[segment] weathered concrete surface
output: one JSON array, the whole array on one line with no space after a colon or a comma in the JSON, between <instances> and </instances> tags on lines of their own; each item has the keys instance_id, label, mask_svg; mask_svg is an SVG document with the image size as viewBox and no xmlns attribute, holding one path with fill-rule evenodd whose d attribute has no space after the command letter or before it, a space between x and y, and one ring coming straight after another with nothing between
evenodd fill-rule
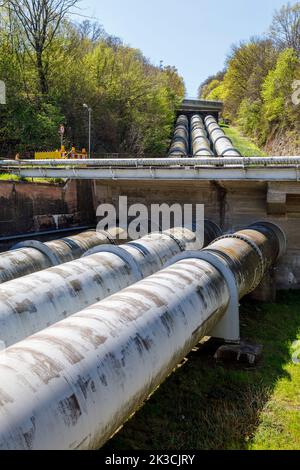
<instances>
[{"instance_id":1,"label":"weathered concrete surface","mask_svg":"<svg viewBox=\"0 0 300 470\"><path fill-rule=\"evenodd\" d=\"M187 204L196 203L205 205L205 217L214 221L225 231L234 232L258 220L267 220L279 224L286 233L288 244L287 253L276 268L274 276L277 288L292 289L300 289L300 182L287 183L283 182L274 183L246 181L231 181L233 182L211 181L158 181L148 182L112 181L108 182L94 181L94 201L95 209L101 202L114 203L117 208L119 195L128 195L128 204L137 203L144 203L150 208L151 203L174 203Z\"/></svg>"},{"instance_id":2,"label":"weathered concrete surface","mask_svg":"<svg viewBox=\"0 0 300 470\"><path fill-rule=\"evenodd\" d=\"M0 181L0 236L60 228L65 228L78 225L90 224L94 222L94 212L92 202L92 198L91 185L89 181L69 181L65 185Z\"/></svg>"}]
</instances>

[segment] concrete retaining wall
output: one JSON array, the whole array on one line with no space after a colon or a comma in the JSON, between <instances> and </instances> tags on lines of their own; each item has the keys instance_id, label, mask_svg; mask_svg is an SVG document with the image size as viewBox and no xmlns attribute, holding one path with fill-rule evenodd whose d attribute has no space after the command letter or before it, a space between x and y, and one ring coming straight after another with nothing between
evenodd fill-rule
<instances>
[{"instance_id":1,"label":"concrete retaining wall","mask_svg":"<svg viewBox=\"0 0 300 470\"><path fill-rule=\"evenodd\" d=\"M94 223L94 213L92 199L91 183L88 181L70 181L63 185L34 183L1 181L0 184L0 236L12 235L22 233L63 228Z\"/></svg>"},{"instance_id":2,"label":"concrete retaining wall","mask_svg":"<svg viewBox=\"0 0 300 470\"><path fill-rule=\"evenodd\" d=\"M128 196L128 204L137 203L144 203L150 208L151 203L176 203L187 204L196 203L205 205L205 216L219 224L224 231L236 231L258 220L267 220L277 223L285 230L288 241L288 249L287 253L274 272L277 288L300 289L300 183L286 183L282 182L274 183L239 181L231 182L213 181L177 182L157 181L149 182L125 181L121 182L117 181L107 182L94 181L94 206L104 202L118 204L118 195Z\"/></svg>"}]
</instances>

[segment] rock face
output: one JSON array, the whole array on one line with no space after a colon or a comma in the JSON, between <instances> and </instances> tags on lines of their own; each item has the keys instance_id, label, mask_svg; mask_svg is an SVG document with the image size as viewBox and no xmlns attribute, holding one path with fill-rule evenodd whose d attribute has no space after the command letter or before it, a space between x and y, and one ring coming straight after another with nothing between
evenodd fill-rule
<instances>
[{"instance_id":1,"label":"rock face","mask_svg":"<svg viewBox=\"0 0 300 470\"><path fill-rule=\"evenodd\" d=\"M276 136L269 139L264 149L269 155L276 156L295 156L300 154L300 144L299 133L291 132L287 134L281 133L276 134Z\"/></svg>"}]
</instances>

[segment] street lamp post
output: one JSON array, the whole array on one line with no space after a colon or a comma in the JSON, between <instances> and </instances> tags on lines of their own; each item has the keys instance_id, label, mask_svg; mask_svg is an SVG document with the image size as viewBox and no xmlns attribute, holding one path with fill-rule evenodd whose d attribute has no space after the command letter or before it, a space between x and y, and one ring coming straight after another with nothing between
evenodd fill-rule
<instances>
[{"instance_id":1,"label":"street lamp post","mask_svg":"<svg viewBox=\"0 0 300 470\"><path fill-rule=\"evenodd\" d=\"M92 108L88 106L88 105L84 103L83 106L85 108L88 110L89 120L89 125L88 123L89 129L89 147L88 154L90 159L91 157L91 120Z\"/></svg>"},{"instance_id":2,"label":"street lamp post","mask_svg":"<svg viewBox=\"0 0 300 470\"><path fill-rule=\"evenodd\" d=\"M1 104L5 105L6 103L6 86L4 81L0 80L0 104Z\"/></svg>"}]
</instances>

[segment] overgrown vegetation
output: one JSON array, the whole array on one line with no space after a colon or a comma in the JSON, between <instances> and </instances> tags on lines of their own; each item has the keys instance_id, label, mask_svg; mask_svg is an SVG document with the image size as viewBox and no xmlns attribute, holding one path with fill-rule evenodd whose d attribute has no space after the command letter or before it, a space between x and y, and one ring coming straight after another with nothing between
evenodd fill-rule
<instances>
[{"instance_id":1,"label":"overgrown vegetation","mask_svg":"<svg viewBox=\"0 0 300 470\"><path fill-rule=\"evenodd\" d=\"M155 449L185 450L190 449L274 449L278 450L291 449L298 450L300 446L300 366L292 363L292 345L295 340L300 339L300 292L281 292L276 304L261 304L245 300L241 308L242 337L264 346L263 359L255 368L243 364L216 364L213 358L215 346L208 343L190 354L187 362L170 377L155 393L146 404L105 447L106 450Z\"/></svg>"},{"instance_id":2,"label":"overgrown vegetation","mask_svg":"<svg viewBox=\"0 0 300 470\"><path fill-rule=\"evenodd\" d=\"M7 105L0 108L0 155L5 156L35 150L50 150L60 146L58 131L60 123L64 123L66 128L65 144L79 148L87 147L88 124L87 113L82 104L87 103L93 109L93 152L126 152L159 154L165 152L173 123L175 108L184 94L184 83L174 67L156 67L136 49L129 47L118 38L108 35L100 25L86 20L79 25L72 22L69 15L76 6L78 0L46 0L40 3L29 0L7 0L0 3L0 79L7 83Z\"/></svg>"},{"instance_id":3,"label":"overgrown vegetation","mask_svg":"<svg viewBox=\"0 0 300 470\"><path fill-rule=\"evenodd\" d=\"M299 152L299 142L297 136L300 130L300 82L296 80L300 80L300 2L293 5L288 4L275 13L268 36L261 38L253 38L247 42L242 42L238 45L233 47L226 62L225 70L207 79L199 88L199 96L206 99L212 99L223 100L225 104L224 117L235 123L242 129L243 133L255 139L258 144L263 146L275 137L287 135L294 140L294 152Z\"/></svg>"},{"instance_id":4,"label":"overgrown vegetation","mask_svg":"<svg viewBox=\"0 0 300 470\"><path fill-rule=\"evenodd\" d=\"M54 184L61 185L65 184L66 180L61 178L41 178L37 177L33 178L27 177L22 177L14 174L6 173L0 173L0 181L17 182L22 182L27 183L25 182L33 183Z\"/></svg>"}]
</instances>

